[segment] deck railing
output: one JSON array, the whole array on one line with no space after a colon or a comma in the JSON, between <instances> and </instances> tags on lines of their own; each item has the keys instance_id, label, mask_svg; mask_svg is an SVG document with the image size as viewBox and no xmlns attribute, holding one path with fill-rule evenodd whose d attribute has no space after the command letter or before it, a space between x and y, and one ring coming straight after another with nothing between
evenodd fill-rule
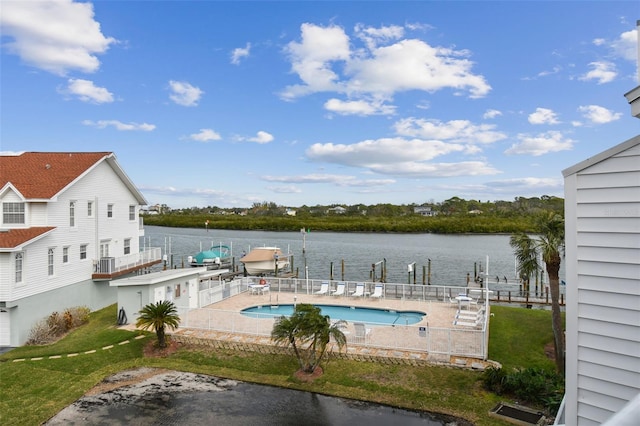
<instances>
[{"instance_id":1,"label":"deck railing","mask_svg":"<svg viewBox=\"0 0 640 426\"><path fill-rule=\"evenodd\" d=\"M161 259L161 248L158 247L154 248L149 248L140 252L118 257L105 257L95 260L94 261L94 274L99 274L112 275L120 272L132 270L147 265L159 262Z\"/></svg>"}]
</instances>

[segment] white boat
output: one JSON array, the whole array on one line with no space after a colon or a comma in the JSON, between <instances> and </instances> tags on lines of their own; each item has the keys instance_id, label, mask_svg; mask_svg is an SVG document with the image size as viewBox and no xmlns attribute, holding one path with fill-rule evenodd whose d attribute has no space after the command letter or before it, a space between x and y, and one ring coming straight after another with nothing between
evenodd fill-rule
<instances>
[{"instance_id":1,"label":"white boat","mask_svg":"<svg viewBox=\"0 0 640 426\"><path fill-rule=\"evenodd\" d=\"M259 275L273 273L277 271L282 271L289 267L289 256L282 253L280 249L276 247L258 247L253 249L247 254L240 259L249 275Z\"/></svg>"}]
</instances>

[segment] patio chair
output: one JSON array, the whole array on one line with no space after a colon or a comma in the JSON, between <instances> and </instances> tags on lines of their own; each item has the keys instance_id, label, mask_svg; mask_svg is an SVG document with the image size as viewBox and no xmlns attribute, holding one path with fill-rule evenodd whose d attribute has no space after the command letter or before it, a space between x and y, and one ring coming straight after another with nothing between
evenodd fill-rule
<instances>
[{"instance_id":1,"label":"patio chair","mask_svg":"<svg viewBox=\"0 0 640 426\"><path fill-rule=\"evenodd\" d=\"M317 291L313 294L322 295L326 295L329 291L329 283L328 281L324 281L321 283L321 287L320 290Z\"/></svg>"},{"instance_id":2,"label":"patio chair","mask_svg":"<svg viewBox=\"0 0 640 426\"><path fill-rule=\"evenodd\" d=\"M475 320L477 321L469 321L455 320L453 323L454 326L473 327L471 328L476 327L482 324L482 320L480 319Z\"/></svg>"},{"instance_id":3,"label":"patio chair","mask_svg":"<svg viewBox=\"0 0 640 426\"><path fill-rule=\"evenodd\" d=\"M376 285L375 286L374 293L370 295L372 296L370 297L377 298L382 298L383 296L383 286L382 284L378 284Z\"/></svg>"},{"instance_id":4,"label":"patio chair","mask_svg":"<svg viewBox=\"0 0 640 426\"><path fill-rule=\"evenodd\" d=\"M364 323L354 323L355 333L355 340L356 342L365 343L368 337L371 332L371 329L366 327Z\"/></svg>"},{"instance_id":5,"label":"patio chair","mask_svg":"<svg viewBox=\"0 0 640 426\"><path fill-rule=\"evenodd\" d=\"M340 296L344 295L345 291L346 283L344 282L339 282L336 289L331 291L331 294L334 296Z\"/></svg>"},{"instance_id":6,"label":"patio chair","mask_svg":"<svg viewBox=\"0 0 640 426\"><path fill-rule=\"evenodd\" d=\"M477 321L482 319L484 315L484 312L480 311L475 312L465 311L457 311L459 312L455 315L456 320L467 321Z\"/></svg>"},{"instance_id":7,"label":"patio chair","mask_svg":"<svg viewBox=\"0 0 640 426\"><path fill-rule=\"evenodd\" d=\"M357 283L356 286L356 290L351 293L351 296L360 297L364 296L365 284L363 283Z\"/></svg>"}]
</instances>

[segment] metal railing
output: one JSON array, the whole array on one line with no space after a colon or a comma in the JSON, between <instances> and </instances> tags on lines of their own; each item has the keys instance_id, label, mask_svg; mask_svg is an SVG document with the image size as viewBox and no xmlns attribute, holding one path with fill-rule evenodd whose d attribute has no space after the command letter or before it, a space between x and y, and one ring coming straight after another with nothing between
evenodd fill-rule
<instances>
[{"instance_id":1,"label":"metal railing","mask_svg":"<svg viewBox=\"0 0 640 426\"><path fill-rule=\"evenodd\" d=\"M161 248L157 247L155 248L151 248L135 253L119 257L106 257L94 260L94 274L114 274L123 271L134 269L141 266L160 261L161 259Z\"/></svg>"}]
</instances>

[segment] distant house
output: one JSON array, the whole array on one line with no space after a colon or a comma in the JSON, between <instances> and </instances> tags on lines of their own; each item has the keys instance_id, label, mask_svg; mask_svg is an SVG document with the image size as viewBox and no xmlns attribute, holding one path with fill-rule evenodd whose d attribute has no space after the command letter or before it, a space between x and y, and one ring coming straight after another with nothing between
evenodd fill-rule
<instances>
[{"instance_id":1,"label":"distant house","mask_svg":"<svg viewBox=\"0 0 640 426\"><path fill-rule=\"evenodd\" d=\"M296 216L296 212L297 213L295 209L287 208L285 212L286 215L291 216Z\"/></svg>"},{"instance_id":2,"label":"distant house","mask_svg":"<svg viewBox=\"0 0 640 426\"><path fill-rule=\"evenodd\" d=\"M93 310L116 303L116 291L108 286L111 279L129 274L161 261L160 248L140 251L139 242L145 231L138 213L146 201L119 165L113 153L105 152L83 153L55 153L27 152L19 155L0 155L0 204L2 211L0 222L0 346L18 346L25 343L33 325L54 311L61 312L70 307L86 306Z\"/></svg>"},{"instance_id":3,"label":"distant house","mask_svg":"<svg viewBox=\"0 0 640 426\"><path fill-rule=\"evenodd\" d=\"M327 213L339 214L343 214L346 213L347 209L341 206L337 206L332 208L327 209Z\"/></svg>"},{"instance_id":4,"label":"distant house","mask_svg":"<svg viewBox=\"0 0 640 426\"><path fill-rule=\"evenodd\" d=\"M418 214L422 216L428 217L432 217L437 215L437 212L433 210L431 206L416 206L418 207L414 207L414 214Z\"/></svg>"},{"instance_id":5,"label":"distant house","mask_svg":"<svg viewBox=\"0 0 640 426\"><path fill-rule=\"evenodd\" d=\"M565 182L566 271L566 391L563 411L557 424L578 425L606 425L635 424L640 417L640 294L640 135L629 140L563 171ZM635 410L624 422L618 418L610 419L636 398L628 409Z\"/></svg>"}]
</instances>

